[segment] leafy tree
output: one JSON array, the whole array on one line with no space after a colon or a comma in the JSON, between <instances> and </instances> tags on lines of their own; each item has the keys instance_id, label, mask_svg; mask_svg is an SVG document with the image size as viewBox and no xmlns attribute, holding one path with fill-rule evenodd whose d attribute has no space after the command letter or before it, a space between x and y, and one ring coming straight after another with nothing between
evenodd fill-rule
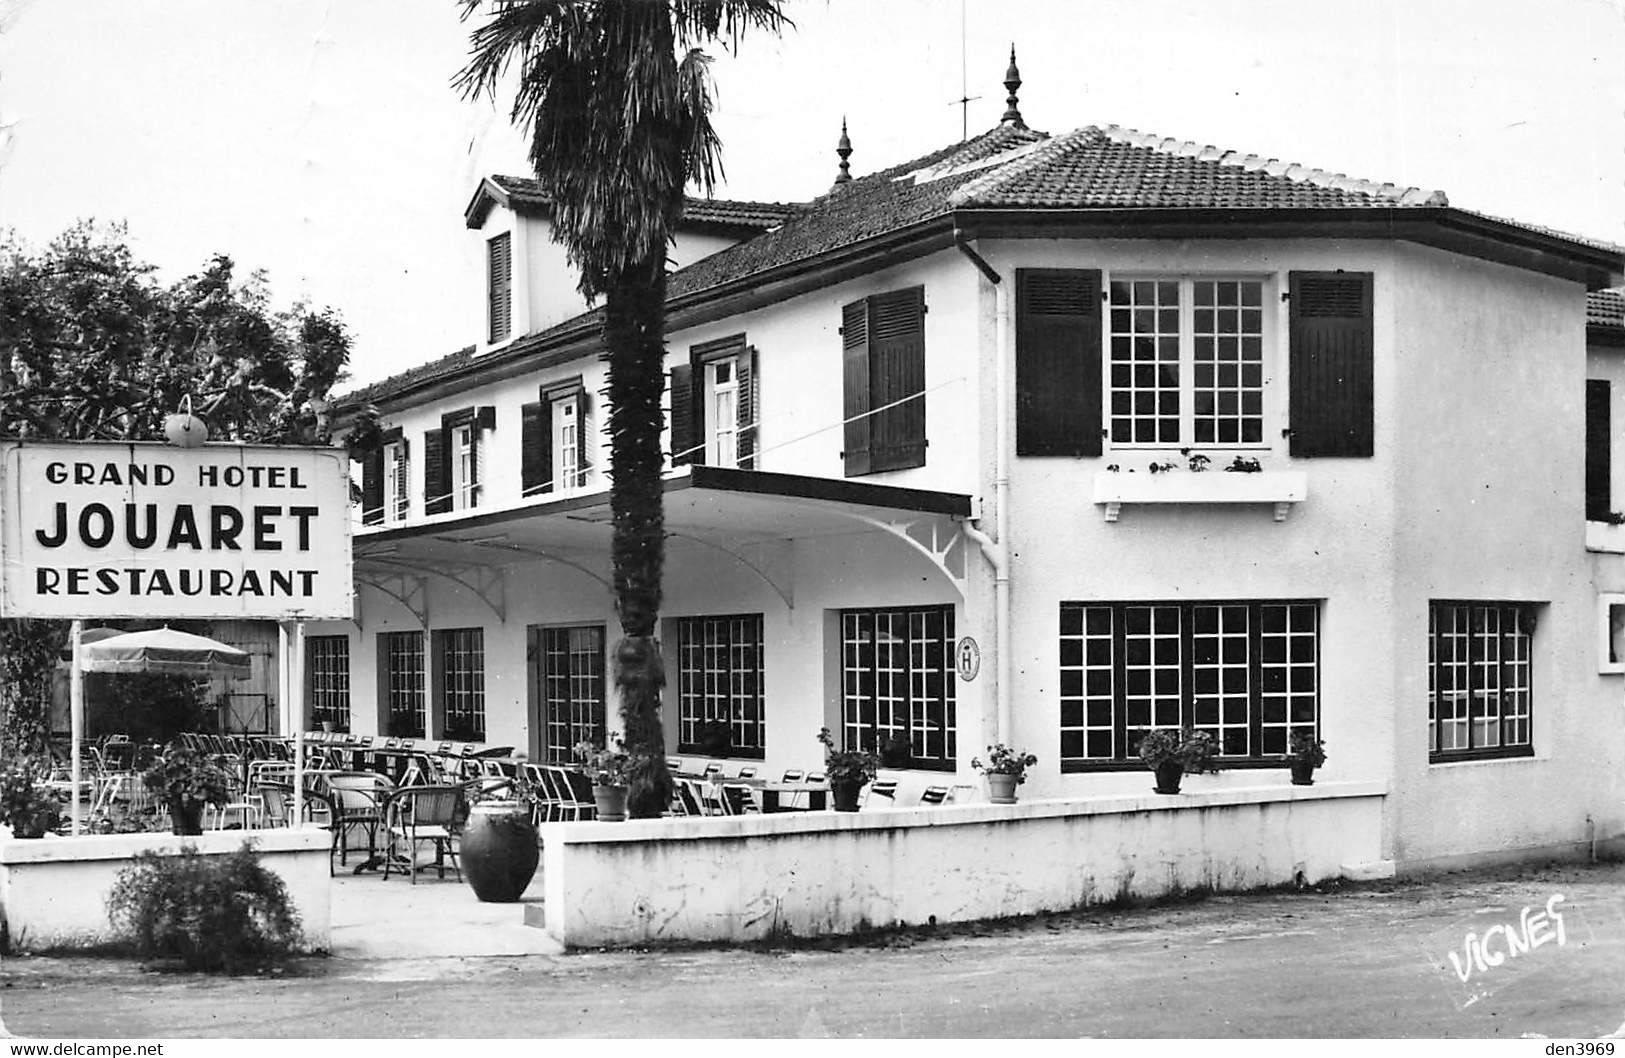
<instances>
[{"instance_id":1,"label":"leafy tree","mask_svg":"<svg viewBox=\"0 0 1625 1058\"><path fill-rule=\"evenodd\" d=\"M489 6L488 17L472 31L470 59L455 81L466 96L495 95L510 64L519 66L511 119L531 134L530 163L551 205L553 232L581 273L579 289L586 298L604 297L603 343L607 354L614 590L623 636L612 653L627 745L635 760L628 806L633 817L658 816L670 801L671 781L665 768L659 697L666 678L654 633L661 600L664 549L661 436L667 248L690 182L711 194L720 166L720 142L710 123L712 88L702 44L721 41L732 48L746 29L778 32L786 22L778 0L491 0L461 0L465 20Z\"/></svg>"},{"instance_id":2,"label":"leafy tree","mask_svg":"<svg viewBox=\"0 0 1625 1058\"><path fill-rule=\"evenodd\" d=\"M162 438L162 420L190 395L196 413L208 421L213 439L258 443L329 444L325 404L329 391L344 375L351 343L345 326L333 310L312 311L304 305L274 312L263 273L238 282L232 258L218 254L199 272L167 286L156 280L152 266L138 260L127 245L124 227L81 221L36 252L9 233L0 237L0 437L48 440L148 440ZM0 756L45 749L52 666L68 630L61 621L15 620L0 622Z\"/></svg>"}]
</instances>

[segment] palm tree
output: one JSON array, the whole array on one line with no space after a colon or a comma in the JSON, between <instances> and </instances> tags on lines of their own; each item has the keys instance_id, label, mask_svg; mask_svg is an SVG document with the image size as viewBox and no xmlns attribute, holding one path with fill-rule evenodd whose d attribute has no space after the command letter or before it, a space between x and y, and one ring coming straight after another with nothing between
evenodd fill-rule
<instances>
[{"instance_id":1,"label":"palm tree","mask_svg":"<svg viewBox=\"0 0 1625 1058\"><path fill-rule=\"evenodd\" d=\"M720 170L720 142L709 121L713 93L702 44L720 41L732 48L746 29L777 31L787 22L776 0L462 0L464 20L488 7L487 18L470 33L470 59L455 81L465 96L496 95L509 65L517 63L517 85L510 117L531 135L530 162L552 209L553 233L580 271L579 291L589 299L604 298L603 344L607 353L614 589L622 637L613 650L613 670L628 749L636 756L628 807L633 817L659 816L669 802L672 786L665 768L660 703L665 674L654 631L660 606L664 551L661 433L667 248L690 182L709 195Z\"/></svg>"}]
</instances>

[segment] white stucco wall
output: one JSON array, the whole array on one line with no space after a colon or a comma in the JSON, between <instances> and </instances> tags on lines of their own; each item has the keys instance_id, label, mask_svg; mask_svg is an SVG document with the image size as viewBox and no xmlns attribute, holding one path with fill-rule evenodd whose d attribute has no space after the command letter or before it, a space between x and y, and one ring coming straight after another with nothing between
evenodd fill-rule
<instances>
[{"instance_id":1,"label":"white stucco wall","mask_svg":"<svg viewBox=\"0 0 1625 1058\"><path fill-rule=\"evenodd\" d=\"M331 880L328 861L329 834L323 829L253 831L217 831L186 838L150 833L19 840L0 835L0 913L13 951L35 951L101 945L112 939L106 901L119 873L142 851L175 852L187 845L210 857L237 851L246 837L256 839L263 864L282 878L300 917L306 951L326 951L330 943Z\"/></svg>"},{"instance_id":2,"label":"white stucco wall","mask_svg":"<svg viewBox=\"0 0 1625 1058\"><path fill-rule=\"evenodd\" d=\"M1071 909L1123 898L1149 898L1198 889L1235 890L1291 882L1299 872L1308 883L1372 866L1380 847L1382 787L1374 783L1340 783L1306 787L1258 787L1206 794L1154 795L893 810L880 812L543 825L545 928L567 946L627 945L667 941L749 941L787 933L800 936L846 933L873 927L975 920Z\"/></svg>"}]
</instances>

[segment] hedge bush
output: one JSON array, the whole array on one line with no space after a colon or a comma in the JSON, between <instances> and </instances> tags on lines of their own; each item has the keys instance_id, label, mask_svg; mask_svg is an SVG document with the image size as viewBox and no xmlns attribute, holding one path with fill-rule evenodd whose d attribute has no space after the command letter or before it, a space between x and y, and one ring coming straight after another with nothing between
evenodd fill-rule
<instances>
[{"instance_id":1,"label":"hedge bush","mask_svg":"<svg viewBox=\"0 0 1625 1058\"><path fill-rule=\"evenodd\" d=\"M193 846L184 846L178 855L143 851L119 875L109 897L108 910L113 926L141 957L151 960L178 960L191 970L236 973L254 970L280 961L298 952L302 939L299 918L281 878L263 866L251 840L226 856L201 856Z\"/></svg>"}]
</instances>

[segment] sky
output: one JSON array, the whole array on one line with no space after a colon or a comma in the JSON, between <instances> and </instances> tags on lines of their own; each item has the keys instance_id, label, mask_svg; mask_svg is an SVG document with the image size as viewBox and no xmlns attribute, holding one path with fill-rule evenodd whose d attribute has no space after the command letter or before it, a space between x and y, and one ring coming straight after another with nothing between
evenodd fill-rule
<instances>
[{"instance_id":1,"label":"sky","mask_svg":"<svg viewBox=\"0 0 1625 1058\"><path fill-rule=\"evenodd\" d=\"M1004 108L1003 72L1013 43L1023 78L1021 109L1030 126L1057 134L1090 124L1115 124L1386 182L1445 190L1454 205L1625 244L1625 0L1007 0L788 0L794 30L742 40L737 57L713 48L728 198L802 200L825 191L836 172L835 140L846 117L859 176L958 140L965 94L971 135L996 124ZM194 272L218 251L267 274L275 300L337 307L353 332L352 385L372 381L475 342L482 320L480 243L461 218L482 174L526 174L525 137L509 126L506 103L462 100L450 85L466 54L468 31L455 0L0 0L0 225L39 245L81 217L126 222L134 248L168 280Z\"/></svg>"}]
</instances>

